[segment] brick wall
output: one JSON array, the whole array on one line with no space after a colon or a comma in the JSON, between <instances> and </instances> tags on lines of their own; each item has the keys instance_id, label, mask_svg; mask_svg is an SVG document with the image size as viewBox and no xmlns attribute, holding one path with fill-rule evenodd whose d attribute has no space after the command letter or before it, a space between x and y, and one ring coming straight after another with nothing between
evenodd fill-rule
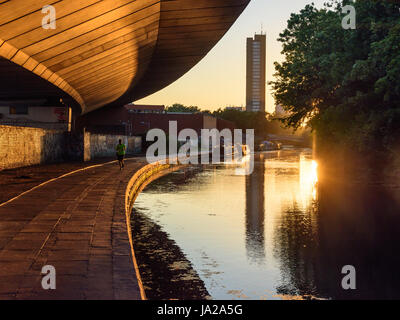
<instances>
[{"instance_id":1,"label":"brick wall","mask_svg":"<svg viewBox=\"0 0 400 320\"><path fill-rule=\"evenodd\" d=\"M78 118L76 126L80 128L86 127L92 129L98 127L102 130L107 127L120 126L125 129L125 125L129 128L128 131L135 135L145 135L150 129L157 128L162 130L168 134L169 129L169 121L177 121L178 131L179 132L184 129L190 128L195 130L200 136L200 130L205 128L208 129L217 128L220 130L227 128L232 130L236 128L233 122L216 118L205 114L163 113L129 113L125 107L122 106L117 108L103 108L87 114Z\"/></svg>"},{"instance_id":2,"label":"brick wall","mask_svg":"<svg viewBox=\"0 0 400 320\"><path fill-rule=\"evenodd\" d=\"M65 137L62 131L50 130L35 128L4 126L0 126L0 170L44 163L56 162L62 160L64 151L63 148Z\"/></svg>"}]
</instances>

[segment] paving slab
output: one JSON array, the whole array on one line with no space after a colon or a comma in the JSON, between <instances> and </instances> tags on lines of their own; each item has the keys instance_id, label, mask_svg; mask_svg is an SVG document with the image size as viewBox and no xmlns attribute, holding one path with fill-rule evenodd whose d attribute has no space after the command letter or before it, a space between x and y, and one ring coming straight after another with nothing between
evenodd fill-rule
<instances>
[{"instance_id":1,"label":"paving slab","mask_svg":"<svg viewBox=\"0 0 400 320\"><path fill-rule=\"evenodd\" d=\"M37 178L36 186L29 181L28 187L36 187L32 192L25 186L20 192L27 192L19 197L14 186L0 205L0 299L141 299L139 284L136 277L126 224L126 215L123 201L127 184L136 171L146 165L145 159L128 159L125 169L121 171L116 163L108 163L53 180L44 185L37 187L44 180ZM43 277L41 272L44 265L54 266L56 271L56 290L44 290L41 284ZM52 168L50 179L55 179L54 175L67 173L58 165ZM44 170L35 166L35 174ZM18 172L28 175L29 170L25 169ZM72 167L80 169L76 163ZM3 180L2 188L7 187Z\"/></svg>"}]
</instances>

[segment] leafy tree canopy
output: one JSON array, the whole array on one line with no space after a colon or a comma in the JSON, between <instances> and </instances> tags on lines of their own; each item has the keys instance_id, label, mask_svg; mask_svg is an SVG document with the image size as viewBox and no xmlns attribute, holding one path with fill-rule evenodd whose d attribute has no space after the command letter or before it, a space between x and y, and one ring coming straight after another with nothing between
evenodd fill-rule
<instances>
[{"instance_id":1,"label":"leafy tree canopy","mask_svg":"<svg viewBox=\"0 0 400 320\"><path fill-rule=\"evenodd\" d=\"M361 151L371 151L377 148L391 149L400 136L400 5L399 1L375 0L365 0L353 2L346 0L330 0L323 9L317 9L314 4L308 5L297 14L292 14L285 29L277 40L282 42L284 59L283 63L275 63L275 81L271 82L277 103L281 104L291 115L284 120L287 126L298 128L306 122L315 130L322 139L331 139L338 143L352 147L356 147ZM341 26L344 15L341 9L349 3L356 8L356 29L345 29Z\"/></svg>"},{"instance_id":2,"label":"leafy tree canopy","mask_svg":"<svg viewBox=\"0 0 400 320\"><path fill-rule=\"evenodd\" d=\"M171 112L188 113L199 113L202 111L196 106L185 106L181 104L177 103L176 103L171 106L168 106L166 109L167 112Z\"/></svg>"}]
</instances>

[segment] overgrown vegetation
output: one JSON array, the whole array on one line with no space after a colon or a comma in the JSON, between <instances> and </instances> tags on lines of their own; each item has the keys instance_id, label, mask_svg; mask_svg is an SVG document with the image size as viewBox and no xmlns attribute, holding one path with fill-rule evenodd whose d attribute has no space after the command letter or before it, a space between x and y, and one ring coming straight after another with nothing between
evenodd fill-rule
<instances>
[{"instance_id":1,"label":"overgrown vegetation","mask_svg":"<svg viewBox=\"0 0 400 320\"><path fill-rule=\"evenodd\" d=\"M283 46L284 62L275 64L276 80L272 82L276 102L282 105L291 115L285 119L285 124L290 127L297 128L307 122L322 141L332 143L367 154L392 153L397 147L400 135L400 5L399 1L367 0L353 2L345 0L337 1L329 0L324 9L317 9L314 4L306 6L300 13L291 15L287 27L280 35L279 40ZM357 20L356 29L345 30L342 26L342 7L348 4L355 5Z\"/></svg>"}]
</instances>

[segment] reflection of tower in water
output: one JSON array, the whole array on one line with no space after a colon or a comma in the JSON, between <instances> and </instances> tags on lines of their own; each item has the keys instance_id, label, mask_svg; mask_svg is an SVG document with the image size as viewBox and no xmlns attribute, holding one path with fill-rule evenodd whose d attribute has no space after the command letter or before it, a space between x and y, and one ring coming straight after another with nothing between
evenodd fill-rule
<instances>
[{"instance_id":1,"label":"reflection of tower in water","mask_svg":"<svg viewBox=\"0 0 400 320\"><path fill-rule=\"evenodd\" d=\"M265 243L264 228L265 206L264 188L265 166L264 159L261 158L262 161L256 161L253 173L250 175L246 176L246 246L247 256L250 261L259 264L264 263L265 257Z\"/></svg>"}]
</instances>

